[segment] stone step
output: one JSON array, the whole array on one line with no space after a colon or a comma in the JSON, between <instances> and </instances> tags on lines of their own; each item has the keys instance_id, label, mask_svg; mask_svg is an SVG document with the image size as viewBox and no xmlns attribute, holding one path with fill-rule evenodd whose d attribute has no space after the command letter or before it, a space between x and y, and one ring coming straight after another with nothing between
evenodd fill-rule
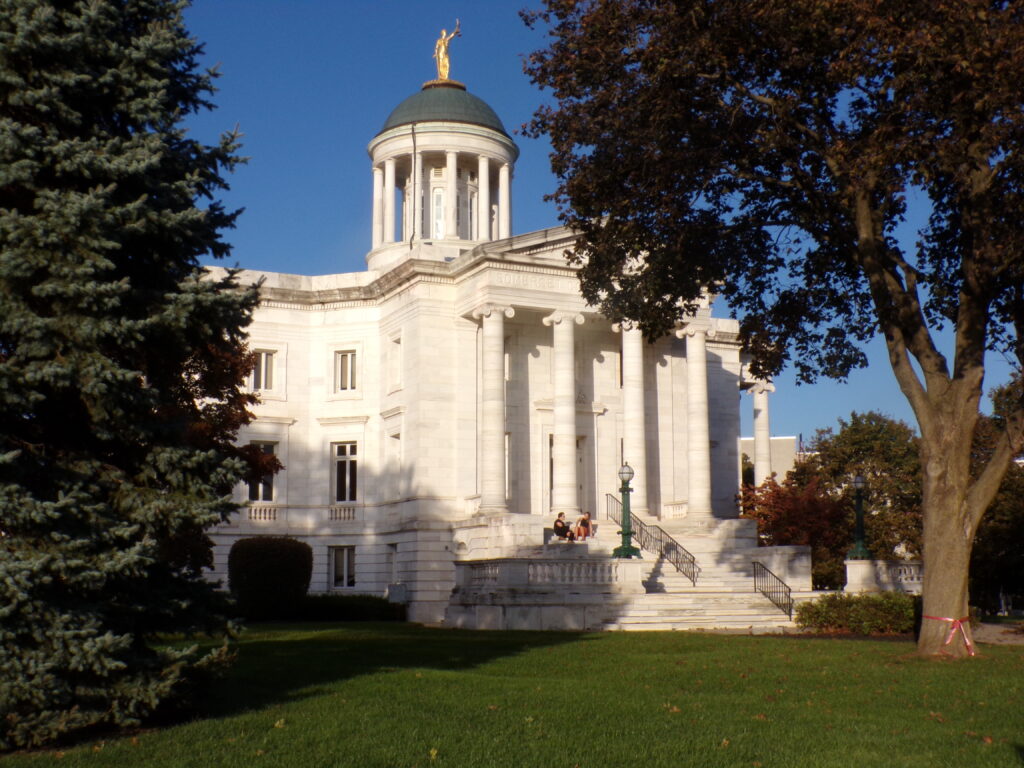
<instances>
[{"instance_id":1,"label":"stone step","mask_svg":"<svg viewBox=\"0 0 1024 768\"><path fill-rule=\"evenodd\" d=\"M640 623L634 622L609 622L602 625L602 630L637 631L690 631L713 630L745 630L752 634L773 634L795 629L795 625L787 621L777 622L734 622L710 620L693 622L679 621L656 621Z\"/></svg>"}]
</instances>

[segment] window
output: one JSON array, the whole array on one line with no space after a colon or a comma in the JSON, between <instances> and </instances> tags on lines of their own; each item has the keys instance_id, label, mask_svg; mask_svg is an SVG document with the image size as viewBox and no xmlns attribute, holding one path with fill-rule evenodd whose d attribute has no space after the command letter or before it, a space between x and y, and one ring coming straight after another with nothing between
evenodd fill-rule
<instances>
[{"instance_id":1,"label":"window","mask_svg":"<svg viewBox=\"0 0 1024 768\"><path fill-rule=\"evenodd\" d=\"M442 239L446 236L445 229L445 194L444 189L439 188L434 190L433 197L433 214L434 218L433 229L433 237Z\"/></svg>"},{"instance_id":2,"label":"window","mask_svg":"<svg viewBox=\"0 0 1024 768\"><path fill-rule=\"evenodd\" d=\"M250 480L248 483L248 500L253 502L260 501L270 502L274 500L274 476L270 473L257 480ZM250 444L256 446L265 454L275 454L275 443L254 442Z\"/></svg>"},{"instance_id":3,"label":"window","mask_svg":"<svg viewBox=\"0 0 1024 768\"><path fill-rule=\"evenodd\" d=\"M334 478L334 496L335 502L356 502L358 491L357 446L356 442L346 442L333 444Z\"/></svg>"},{"instance_id":4,"label":"window","mask_svg":"<svg viewBox=\"0 0 1024 768\"><path fill-rule=\"evenodd\" d=\"M351 546L331 547L333 582L333 587L338 588L355 587L356 583L355 572L355 547Z\"/></svg>"},{"instance_id":5,"label":"window","mask_svg":"<svg viewBox=\"0 0 1024 768\"><path fill-rule=\"evenodd\" d=\"M255 353L257 357L256 364L250 376L249 385L251 390L256 391L269 390L273 389L274 383L273 371L274 367L274 351L258 350Z\"/></svg>"},{"instance_id":6,"label":"window","mask_svg":"<svg viewBox=\"0 0 1024 768\"><path fill-rule=\"evenodd\" d=\"M353 350L335 351L334 368L334 372L335 392L341 392L354 391L356 388L356 351Z\"/></svg>"}]
</instances>

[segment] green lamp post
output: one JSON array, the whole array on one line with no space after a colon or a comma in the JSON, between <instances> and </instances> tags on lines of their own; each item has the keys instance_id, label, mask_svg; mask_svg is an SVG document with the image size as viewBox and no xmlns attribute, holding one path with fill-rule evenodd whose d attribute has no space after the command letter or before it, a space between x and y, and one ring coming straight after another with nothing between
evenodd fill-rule
<instances>
[{"instance_id":1,"label":"green lamp post","mask_svg":"<svg viewBox=\"0 0 1024 768\"><path fill-rule=\"evenodd\" d=\"M632 545L631 541L632 537L631 516L629 497L631 491L629 484L634 476L634 470L625 462L620 469L618 475L622 483L620 490L622 498L622 544L613 550L612 556L618 558L627 558L640 557L640 550Z\"/></svg>"},{"instance_id":2,"label":"green lamp post","mask_svg":"<svg viewBox=\"0 0 1024 768\"><path fill-rule=\"evenodd\" d=\"M846 555L848 560L860 560L871 559L872 556L865 543L863 504L864 492L867 484L864 476L856 475L852 482L855 492L855 536L853 545Z\"/></svg>"}]
</instances>

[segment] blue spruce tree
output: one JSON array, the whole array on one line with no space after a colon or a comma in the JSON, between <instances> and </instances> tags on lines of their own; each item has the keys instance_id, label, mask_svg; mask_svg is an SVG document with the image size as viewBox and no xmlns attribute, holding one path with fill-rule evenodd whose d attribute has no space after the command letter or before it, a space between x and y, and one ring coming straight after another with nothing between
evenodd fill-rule
<instances>
[{"instance_id":1,"label":"blue spruce tree","mask_svg":"<svg viewBox=\"0 0 1024 768\"><path fill-rule=\"evenodd\" d=\"M0 748L36 745L86 727L137 723L166 702L177 699L224 654L162 649L157 639L164 633L225 635L229 627L216 592L200 577L211 553L204 531L231 513L230 490L246 473L248 455L232 445L238 426L246 422L252 398L240 388L250 364L243 334L256 300L254 292L240 290L232 277L205 280L198 259L229 252L220 234L236 218L214 198L226 186L222 176L238 162L234 134L211 146L190 139L180 125L183 116L210 107L211 73L198 69L200 48L183 27L182 3L168 0L5 0L0 5Z\"/></svg>"}]
</instances>

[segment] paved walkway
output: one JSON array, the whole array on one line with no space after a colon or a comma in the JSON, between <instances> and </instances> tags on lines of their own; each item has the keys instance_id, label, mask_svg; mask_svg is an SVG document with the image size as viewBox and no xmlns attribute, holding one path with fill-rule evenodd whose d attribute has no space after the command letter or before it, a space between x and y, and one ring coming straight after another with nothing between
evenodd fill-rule
<instances>
[{"instance_id":1,"label":"paved walkway","mask_svg":"<svg viewBox=\"0 0 1024 768\"><path fill-rule=\"evenodd\" d=\"M973 637L978 643L989 644L1001 644L1024 645L1024 621L1013 624L997 623L982 623L973 630Z\"/></svg>"}]
</instances>

